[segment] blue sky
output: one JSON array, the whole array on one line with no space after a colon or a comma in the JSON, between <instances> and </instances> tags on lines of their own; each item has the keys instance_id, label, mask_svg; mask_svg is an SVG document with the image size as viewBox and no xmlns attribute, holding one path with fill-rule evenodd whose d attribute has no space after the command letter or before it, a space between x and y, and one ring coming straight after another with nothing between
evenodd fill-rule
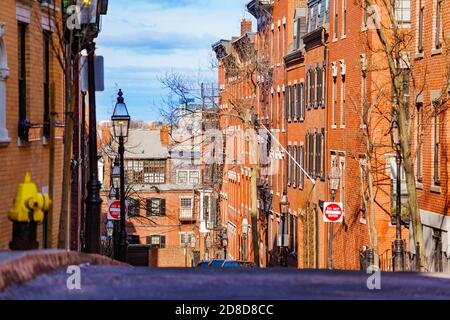
<instances>
[{"instance_id":1,"label":"blue sky","mask_svg":"<svg viewBox=\"0 0 450 320\"><path fill-rule=\"evenodd\" d=\"M102 30L97 41L97 54L105 57L105 91L97 94L98 121L109 119L115 102L117 88L122 88L131 118L148 121L160 118L159 109L161 102L161 96L168 94L163 89L157 78L168 72L174 71L192 75L197 78L200 73L202 80L215 80L215 71L210 70L211 44L222 38L229 38L240 33L240 19L251 16L245 11L245 5L249 0L230 0L224 1L210 0L110 0L108 15L103 17Z\"/></svg>"}]
</instances>

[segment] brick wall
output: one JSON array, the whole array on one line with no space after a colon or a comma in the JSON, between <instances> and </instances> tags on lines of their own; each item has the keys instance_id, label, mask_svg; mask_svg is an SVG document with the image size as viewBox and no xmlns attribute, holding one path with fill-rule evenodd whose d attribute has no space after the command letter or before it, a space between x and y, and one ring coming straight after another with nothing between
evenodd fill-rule
<instances>
[{"instance_id":1,"label":"brick wall","mask_svg":"<svg viewBox=\"0 0 450 320\"><path fill-rule=\"evenodd\" d=\"M2 9L0 13L0 22L5 23L5 34L4 39L6 47L8 64L10 75L6 82L6 124L11 142L0 145L0 158L2 162L0 169L0 192L4 205L0 211L0 249L7 249L11 238L12 225L7 216L12 204L18 185L23 179L25 172L31 172L33 180L38 186L39 192L49 187L49 174L53 174L55 183L52 197L53 203L52 232L50 236L52 241L52 247L56 247L59 223L59 214L61 206L62 165L63 161L62 146L62 128L57 129L55 149L55 168L49 172L49 160L50 150L49 146L44 144L42 138L42 128L44 111L43 102L43 39L41 21L42 12L39 3L30 2L31 20L27 28L26 63L27 72L26 76L27 86L27 117L31 123L36 124L36 128L31 129L30 134L31 140L29 145L21 147L17 146L18 136L19 109L18 104L19 99L18 92L18 52L17 46L18 32L16 16L16 0L4 0L2 4ZM57 119L62 122L63 99L62 74L59 64L53 52L51 60L51 79L55 84L55 110L58 114ZM37 239L42 244L40 231Z\"/></svg>"}]
</instances>

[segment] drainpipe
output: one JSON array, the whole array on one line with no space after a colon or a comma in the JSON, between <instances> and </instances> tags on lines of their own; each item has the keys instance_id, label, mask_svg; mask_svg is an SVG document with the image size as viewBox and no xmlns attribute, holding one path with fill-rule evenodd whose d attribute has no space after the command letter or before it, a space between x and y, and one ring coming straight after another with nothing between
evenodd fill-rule
<instances>
[{"instance_id":1,"label":"drainpipe","mask_svg":"<svg viewBox=\"0 0 450 320\"><path fill-rule=\"evenodd\" d=\"M328 107L328 97L329 91L328 80L329 52L329 48L327 43L325 40L325 28L322 31L322 44L324 48L325 73L325 81L322 83L325 83L325 88L324 92L325 94L324 101L325 105L324 128L325 132L324 133L325 141L323 142L325 154L323 156L325 160L324 171L326 170L326 164L328 164L330 160L329 156L329 152L327 152L329 148L329 142L328 137L329 139L328 122L329 118L328 113L329 108ZM319 260L318 243L319 239L318 230L318 218L316 221L317 225L316 238L317 243L316 250L316 267L319 268ZM324 183L324 192L327 185L328 184ZM318 208L316 211L316 216L318 216Z\"/></svg>"}]
</instances>

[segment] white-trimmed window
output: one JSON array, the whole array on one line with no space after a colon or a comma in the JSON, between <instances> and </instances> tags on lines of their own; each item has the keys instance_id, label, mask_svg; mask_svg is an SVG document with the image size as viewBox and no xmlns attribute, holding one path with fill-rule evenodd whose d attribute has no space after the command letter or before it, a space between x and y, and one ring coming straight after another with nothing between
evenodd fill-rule
<instances>
[{"instance_id":1,"label":"white-trimmed window","mask_svg":"<svg viewBox=\"0 0 450 320\"><path fill-rule=\"evenodd\" d=\"M333 83L332 102L332 125L335 129L337 125L337 77L333 77Z\"/></svg>"},{"instance_id":2,"label":"white-trimmed window","mask_svg":"<svg viewBox=\"0 0 450 320\"><path fill-rule=\"evenodd\" d=\"M161 235L151 235L146 238L147 245L148 244L153 249L165 248L166 244L166 237Z\"/></svg>"},{"instance_id":3,"label":"white-trimmed window","mask_svg":"<svg viewBox=\"0 0 450 320\"><path fill-rule=\"evenodd\" d=\"M417 45L417 49L418 53L424 52L423 51L423 41L424 21L424 6L422 2L422 0L419 1L419 6L418 25L418 33L417 38L418 40Z\"/></svg>"},{"instance_id":4,"label":"white-trimmed window","mask_svg":"<svg viewBox=\"0 0 450 320\"><path fill-rule=\"evenodd\" d=\"M192 219L193 217L193 198L191 197L181 197L180 200L180 219Z\"/></svg>"},{"instance_id":5,"label":"white-trimmed window","mask_svg":"<svg viewBox=\"0 0 450 320\"><path fill-rule=\"evenodd\" d=\"M435 49L437 49L441 48L442 42L441 43L442 29L442 6L443 0L435 0L436 5L435 14L435 30L434 34L435 38L434 45Z\"/></svg>"},{"instance_id":6,"label":"white-trimmed window","mask_svg":"<svg viewBox=\"0 0 450 320\"><path fill-rule=\"evenodd\" d=\"M395 17L397 22L399 26L405 28L410 27L411 19L411 0L395 0Z\"/></svg>"},{"instance_id":7,"label":"white-trimmed window","mask_svg":"<svg viewBox=\"0 0 450 320\"><path fill-rule=\"evenodd\" d=\"M347 14L347 9L346 0L342 0L342 37L344 37L346 36L347 22L347 18L346 20Z\"/></svg>"},{"instance_id":8,"label":"white-trimmed window","mask_svg":"<svg viewBox=\"0 0 450 320\"><path fill-rule=\"evenodd\" d=\"M342 76L341 89L341 103L340 126L343 127L344 127L346 123L345 115L346 109L346 85L345 76Z\"/></svg>"},{"instance_id":9,"label":"white-trimmed window","mask_svg":"<svg viewBox=\"0 0 450 320\"><path fill-rule=\"evenodd\" d=\"M188 176L189 174L187 170L179 170L177 174L177 180L178 184L186 184L188 181Z\"/></svg>"},{"instance_id":10,"label":"white-trimmed window","mask_svg":"<svg viewBox=\"0 0 450 320\"><path fill-rule=\"evenodd\" d=\"M195 237L194 233L190 232L181 232L180 235L180 247L183 248L192 247L193 244L195 244Z\"/></svg>"},{"instance_id":11,"label":"white-trimmed window","mask_svg":"<svg viewBox=\"0 0 450 320\"><path fill-rule=\"evenodd\" d=\"M440 140L440 130L439 115L438 111L436 107L436 103L433 104L435 104L435 108L433 116L432 134L433 146L433 184L436 186L440 186L440 151L441 147Z\"/></svg>"}]
</instances>

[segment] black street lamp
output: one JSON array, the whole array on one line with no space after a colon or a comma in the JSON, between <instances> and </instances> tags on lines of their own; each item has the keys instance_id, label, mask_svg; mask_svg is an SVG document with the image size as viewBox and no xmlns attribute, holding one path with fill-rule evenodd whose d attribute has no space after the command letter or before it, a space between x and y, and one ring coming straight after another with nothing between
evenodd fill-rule
<instances>
[{"instance_id":1,"label":"black street lamp","mask_svg":"<svg viewBox=\"0 0 450 320\"><path fill-rule=\"evenodd\" d=\"M117 102L111 119L113 124L114 136L119 139L119 147L120 179L120 234L120 260L124 262L126 261L126 250L127 250L125 222L125 188L124 165L124 154L125 150L124 145L124 140L128 135L130 121L130 117L124 100L121 88L118 93Z\"/></svg>"},{"instance_id":2,"label":"black street lamp","mask_svg":"<svg viewBox=\"0 0 450 320\"><path fill-rule=\"evenodd\" d=\"M286 193L284 193L282 198L280 202L280 206L282 222L281 239L280 248L281 252L281 256L283 260L281 264L282 266L286 266L287 268L287 256L285 236L287 230L286 229L286 219L289 212L289 203L288 198Z\"/></svg>"},{"instance_id":3,"label":"black street lamp","mask_svg":"<svg viewBox=\"0 0 450 320\"><path fill-rule=\"evenodd\" d=\"M405 266L404 255L404 244L402 239L401 230L401 161L402 163L400 148L400 135L398 121L398 117L397 113L394 113L391 129L391 134L393 146L395 147L397 152L396 161L397 166L396 183L396 238L393 245L393 263L394 271L404 271Z\"/></svg>"},{"instance_id":4,"label":"black street lamp","mask_svg":"<svg viewBox=\"0 0 450 320\"><path fill-rule=\"evenodd\" d=\"M116 158L114 162L114 165L112 169L111 178L112 185L111 188L110 199L120 200L120 169L119 160ZM120 258L119 235L119 221L115 220L114 223L113 239L114 249L114 259L118 260Z\"/></svg>"},{"instance_id":5,"label":"black street lamp","mask_svg":"<svg viewBox=\"0 0 450 320\"><path fill-rule=\"evenodd\" d=\"M248 257L247 256L247 244L249 228L248 219L244 217L242 223L243 244L243 260L246 261L247 261Z\"/></svg>"},{"instance_id":6,"label":"black street lamp","mask_svg":"<svg viewBox=\"0 0 450 320\"><path fill-rule=\"evenodd\" d=\"M95 57L95 43L91 42L88 46L88 73L89 103L89 180L87 189L86 206L86 249L87 253L100 254L100 234L101 208L102 200L100 196L101 183L98 178L98 160L97 137L96 104L95 91L95 65L94 61Z\"/></svg>"},{"instance_id":7,"label":"black street lamp","mask_svg":"<svg viewBox=\"0 0 450 320\"><path fill-rule=\"evenodd\" d=\"M339 168L335 162L334 162L329 174L328 181L328 185L331 196L331 201L334 202L336 201L336 194L339 187L340 180L341 176L341 173ZM332 270L333 268L332 246L333 238L333 224L335 223L330 223L329 227L328 250L328 269Z\"/></svg>"},{"instance_id":8,"label":"black street lamp","mask_svg":"<svg viewBox=\"0 0 450 320\"><path fill-rule=\"evenodd\" d=\"M224 231L223 231L221 239L224 252L224 260L228 259L227 258L227 249L228 241L227 232L224 228Z\"/></svg>"}]
</instances>

